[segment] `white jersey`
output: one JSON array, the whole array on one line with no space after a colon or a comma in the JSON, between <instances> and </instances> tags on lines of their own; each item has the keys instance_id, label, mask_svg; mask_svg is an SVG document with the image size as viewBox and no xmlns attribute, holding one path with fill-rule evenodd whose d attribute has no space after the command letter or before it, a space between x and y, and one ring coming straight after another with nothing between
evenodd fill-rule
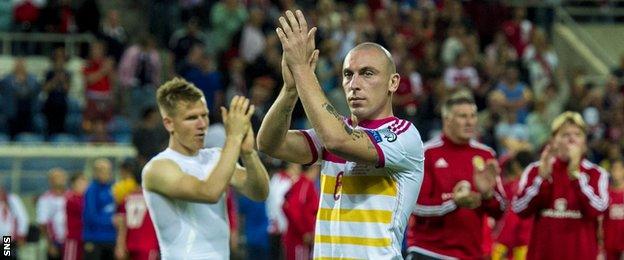
<instances>
[{"instance_id":1,"label":"white jersey","mask_svg":"<svg viewBox=\"0 0 624 260\"><path fill-rule=\"evenodd\" d=\"M6 200L0 199L0 235L5 236L19 237L24 238L27 234L28 228L28 224L29 220L24 206L20 198L14 194L10 193L6 195Z\"/></svg>"},{"instance_id":2,"label":"white jersey","mask_svg":"<svg viewBox=\"0 0 624 260\"><path fill-rule=\"evenodd\" d=\"M67 231L66 216L66 202L65 193L60 194L56 194L50 191L48 191L40 196L36 205L36 218L37 224L45 225L49 236L54 241L62 244L65 240Z\"/></svg>"},{"instance_id":3,"label":"white jersey","mask_svg":"<svg viewBox=\"0 0 624 260\"><path fill-rule=\"evenodd\" d=\"M347 161L327 151L313 130L302 131L309 143L315 162L322 159L321 192L320 204L316 222L314 252L314 259L336 259L340 258L357 259L402 259L401 246L408 219L415 206L423 179L424 159L423 145L418 131L410 122L393 117L384 119L363 122L355 129L364 129L377 151L379 160L376 165L365 165Z\"/></svg>"},{"instance_id":4,"label":"white jersey","mask_svg":"<svg viewBox=\"0 0 624 260\"><path fill-rule=\"evenodd\" d=\"M162 259L229 259L229 228L226 210L225 195L222 196L216 204L198 203L168 198L162 195L142 188L150 215L154 224L160 248ZM196 156L186 156L168 148L149 161L148 164L155 160L169 159L175 162L185 174L194 176L201 180L205 180L209 175L219 160L221 152L220 148L202 149Z\"/></svg>"}]
</instances>

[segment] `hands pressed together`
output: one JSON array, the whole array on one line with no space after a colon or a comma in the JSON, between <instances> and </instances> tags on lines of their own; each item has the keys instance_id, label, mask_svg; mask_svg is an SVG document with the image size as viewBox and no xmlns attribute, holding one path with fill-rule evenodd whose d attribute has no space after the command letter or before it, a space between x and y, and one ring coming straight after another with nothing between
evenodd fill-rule
<instances>
[{"instance_id":1,"label":"hands pressed together","mask_svg":"<svg viewBox=\"0 0 624 260\"><path fill-rule=\"evenodd\" d=\"M241 96L234 96L231 101L229 110L224 107L221 107L222 120L225 128L227 137L242 140L241 149L241 153L246 154L251 153L254 149L255 141L253 131L251 127L251 117L253 116L255 109L254 105L250 105L249 99Z\"/></svg>"},{"instance_id":2,"label":"hands pressed together","mask_svg":"<svg viewBox=\"0 0 624 260\"><path fill-rule=\"evenodd\" d=\"M453 189L453 199L457 206L473 209L479 207L483 199L488 199L492 197L497 180L497 178L500 174L500 168L496 159L491 159L484 163L481 157L476 157L473 161L473 181L475 184L475 189L478 191L472 191L470 182L466 181L466 180L458 182Z\"/></svg>"},{"instance_id":3,"label":"hands pressed together","mask_svg":"<svg viewBox=\"0 0 624 260\"><path fill-rule=\"evenodd\" d=\"M285 86L289 88L294 88L295 84L292 72L295 68L309 69L314 70L318 59L319 52L315 47L315 35L317 28L315 27L308 29L307 21L300 10L294 12L287 10L284 15L279 18L280 27L275 28L283 49L282 62L282 74Z\"/></svg>"}]
</instances>

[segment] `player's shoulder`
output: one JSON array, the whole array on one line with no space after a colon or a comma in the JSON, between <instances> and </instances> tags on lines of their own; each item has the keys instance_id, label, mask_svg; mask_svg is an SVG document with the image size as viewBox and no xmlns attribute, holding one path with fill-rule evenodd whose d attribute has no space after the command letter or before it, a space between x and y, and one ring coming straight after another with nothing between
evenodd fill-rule
<instances>
[{"instance_id":1,"label":"player's shoulder","mask_svg":"<svg viewBox=\"0 0 624 260\"><path fill-rule=\"evenodd\" d=\"M440 149L445 145L443 138L439 135L435 137L429 140L423 144L425 152L426 151L432 151Z\"/></svg>"},{"instance_id":2,"label":"player's shoulder","mask_svg":"<svg viewBox=\"0 0 624 260\"><path fill-rule=\"evenodd\" d=\"M485 153L491 155L492 157L496 157L496 153L494 149L493 149L487 145L480 142L474 139L471 139L469 142L469 146L475 150L479 152Z\"/></svg>"},{"instance_id":3,"label":"player's shoulder","mask_svg":"<svg viewBox=\"0 0 624 260\"><path fill-rule=\"evenodd\" d=\"M395 119L374 130L378 133L382 140L391 143L395 142L397 140L404 145L409 144L417 144L422 145L422 141L419 133L415 126L410 121L398 118L393 118Z\"/></svg>"},{"instance_id":4,"label":"player's shoulder","mask_svg":"<svg viewBox=\"0 0 624 260\"><path fill-rule=\"evenodd\" d=\"M586 169L586 172L590 174L601 175L609 176L609 174L605 169L598 165L586 159L583 159L581 162L581 166Z\"/></svg>"}]
</instances>

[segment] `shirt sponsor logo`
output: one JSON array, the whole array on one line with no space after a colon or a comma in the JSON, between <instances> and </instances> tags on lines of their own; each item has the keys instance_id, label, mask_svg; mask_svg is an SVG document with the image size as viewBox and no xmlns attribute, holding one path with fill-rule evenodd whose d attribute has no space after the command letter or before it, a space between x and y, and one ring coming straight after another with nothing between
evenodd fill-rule
<instances>
[{"instance_id":1,"label":"shirt sponsor logo","mask_svg":"<svg viewBox=\"0 0 624 260\"><path fill-rule=\"evenodd\" d=\"M379 143L383 141L383 140L379 132L375 131L371 131L367 130L365 131L370 134L374 139L376 143Z\"/></svg>"},{"instance_id":2,"label":"shirt sponsor logo","mask_svg":"<svg viewBox=\"0 0 624 260\"><path fill-rule=\"evenodd\" d=\"M565 219L578 219L582 218L582 215L580 211L576 210L567 210L567 200L564 198L559 198L554 201L553 206L554 209L547 209L543 211L542 211L541 215L545 217Z\"/></svg>"},{"instance_id":3,"label":"shirt sponsor logo","mask_svg":"<svg viewBox=\"0 0 624 260\"><path fill-rule=\"evenodd\" d=\"M449 166L447 162L444 158L442 158L438 159L435 163L435 167L438 168L447 168Z\"/></svg>"}]
</instances>

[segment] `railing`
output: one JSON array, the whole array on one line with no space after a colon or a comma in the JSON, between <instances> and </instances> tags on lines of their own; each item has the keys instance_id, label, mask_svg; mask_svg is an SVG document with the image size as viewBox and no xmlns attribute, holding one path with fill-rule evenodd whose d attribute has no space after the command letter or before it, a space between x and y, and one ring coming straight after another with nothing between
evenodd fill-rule
<instances>
[{"instance_id":1,"label":"railing","mask_svg":"<svg viewBox=\"0 0 624 260\"><path fill-rule=\"evenodd\" d=\"M135 157L137 153L135 148L130 145L101 145L85 144L57 145L44 144L38 145L28 144L30 145L11 144L7 145L0 145L0 159L10 160L11 164L9 174L3 178L10 177L11 191L20 195L21 182L25 160L37 159L46 160L62 159L77 160L85 160L84 169L80 169L88 176L91 176L91 162L95 159L105 157L113 160L114 165L118 165L126 158L131 157ZM0 176L7 174L3 172ZM44 174L40 177L46 178Z\"/></svg>"},{"instance_id":2,"label":"railing","mask_svg":"<svg viewBox=\"0 0 624 260\"><path fill-rule=\"evenodd\" d=\"M604 51L605 49L592 37L575 21L565 9L561 7L556 7L556 15L557 21L572 30L575 35L589 48L591 52L605 64L617 64L617 60L615 56L614 58Z\"/></svg>"},{"instance_id":3,"label":"railing","mask_svg":"<svg viewBox=\"0 0 624 260\"><path fill-rule=\"evenodd\" d=\"M40 44L63 43L66 49L67 54L72 56L77 55L81 45L87 43L93 42L96 38L91 34L68 34L46 33L36 33L0 32L0 41L2 44L2 55L10 55L14 53L13 47L17 46L17 45L26 43L35 44Z\"/></svg>"}]
</instances>

